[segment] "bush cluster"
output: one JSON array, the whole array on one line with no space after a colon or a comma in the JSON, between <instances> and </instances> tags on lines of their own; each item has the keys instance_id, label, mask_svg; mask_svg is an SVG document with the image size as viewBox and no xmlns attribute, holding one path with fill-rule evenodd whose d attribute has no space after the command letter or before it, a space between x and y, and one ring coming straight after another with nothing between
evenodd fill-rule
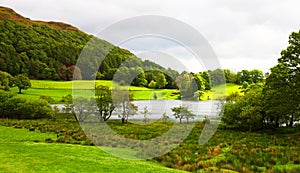
<instances>
[{"instance_id":1,"label":"bush cluster","mask_svg":"<svg viewBox=\"0 0 300 173\"><path fill-rule=\"evenodd\" d=\"M3 91L0 90L0 108L1 112L0 116L3 118L27 119L51 118L52 117L54 113L51 107L48 102L42 99L37 100L33 100L20 97L12 93Z\"/></svg>"}]
</instances>

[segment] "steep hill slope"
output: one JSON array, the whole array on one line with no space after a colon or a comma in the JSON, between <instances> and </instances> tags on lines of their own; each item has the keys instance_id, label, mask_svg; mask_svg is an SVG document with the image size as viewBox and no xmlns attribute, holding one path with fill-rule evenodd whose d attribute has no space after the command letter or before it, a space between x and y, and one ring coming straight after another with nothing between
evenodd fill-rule
<instances>
[{"instance_id":1,"label":"steep hill slope","mask_svg":"<svg viewBox=\"0 0 300 173\"><path fill-rule=\"evenodd\" d=\"M25 73L32 79L61 80L72 80L74 70L79 68L75 66L79 56L93 37L93 44L89 44L88 51L89 58L84 62L84 72L79 69L80 72L76 78L91 79L100 79L111 80L120 66L126 59L126 68L123 68L123 74L119 75L120 81L123 80L126 73L133 74L140 74L131 84L138 86L147 86L152 80L156 81L156 76L163 71L166 75L167 83L166 88L176 88L173 78L179 74L173 70L168 70L157 64L147 60L143 61L129 51L113 45L106 41L92 36L81 31L77 28L65 23L57 22L34 21L22 16L11 9L4 7L0 7L0 71L5 71L14 76L18 74ZM100 64L96 60L100 58L104 61ZM153 72L157 70L161 72ZM129 81L121 81L125 83ZM149 72L144 72L144 70Z\"/></svg>"}]
</instances>

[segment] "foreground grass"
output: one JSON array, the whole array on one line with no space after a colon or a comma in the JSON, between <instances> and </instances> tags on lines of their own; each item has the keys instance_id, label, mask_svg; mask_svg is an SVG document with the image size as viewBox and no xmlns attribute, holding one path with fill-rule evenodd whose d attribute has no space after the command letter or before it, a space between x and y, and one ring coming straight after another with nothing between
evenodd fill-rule
<instances>
[{"instance_id":1,"label":"foreground grass","mask_svg":"<svg viewBox=\"0 0 300 173\"><path fill-rule=\"evenodd\" d=\"M66 144L48 143L43 143L44 140L50 138L54 139L57 135L46 133L42 133L37 131L33 132L30 132L26 129L17 129L10 127L6 127L0 126L0 156L1 160L0 165L0 172L131 172L181 172L179 171L166 168L154 163L143 161L132 161L120 159L112 156L102 151L98 147Z\"/></svg>"},{"instance_id":2,"label":"foreground grass","mask_svg":"<svg viewBox=\"0 0 300 173\"><path fill-rule=\"evenodd\" d=\"M258 132L244 132L227 129L221 126L210 140L205 145L198 145L198 140L204 126L203 122L198 122L188 137L176 148L166 154L156 158L151 159L151 161L167 167L194 172L280 172L300 172L300 127L290 128L282 128L275 130L265 130ZM6 120L0 119L1 124L7 126L13 126L16 128L24 128L44 132L44 136L37 141L43 141L44 138L48 138L47 142L54 142L50 146L61 146L55 143L66 143L90 145L92 144L84 135L79 125L71 115L65 114L59 114L52 120L43 119L39 120ZM120 120L111 120L107 122L115 132L127 138L138 140L152 139L163 134L173 126L174 122L168 122L158 121L152 124L142 125L132 123L122 124ZM111 143L111 147L120 145L116 140L110 138ZM46 132L56 133L59 136L49 136ZM156 145L148 151L153 151L160 145ZM26 134L15 137L17 139L27 135ZM6 132L0 132L2 135L6 135ZM1 136L2 141L7 137ZM22 142L25 140L20 140L17 142ZM8 136L14 136L12 133ZM95 144L101 145L100 142ZM137 143L132 146L140 144Z\"/></svg>"}]
</instances>

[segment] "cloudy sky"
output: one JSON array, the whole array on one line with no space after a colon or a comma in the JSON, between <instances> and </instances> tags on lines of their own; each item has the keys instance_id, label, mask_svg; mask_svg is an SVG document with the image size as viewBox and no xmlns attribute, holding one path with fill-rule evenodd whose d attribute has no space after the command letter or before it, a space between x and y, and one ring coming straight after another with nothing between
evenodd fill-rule
<instances>
[{"instance_id":1,"label":"cloudy sky","mask_svg":"<svg viewBox=\"0 0 300 173\"><path fill-rule=\"evenodd\" d=\"M58 21L69 23L88 33L96 35L108 27L125 19L145 15L155 15L171 17L188 25L200 33L210 44L217 56L222 68L227 68L236 71L243 69L250 69L257 68L266 71L277 63L277 59L280 55L281 50L287 47L289 33L300 30L300 12L299 8L300 4L299 0L219 0L151 0L146 1L140 0L0 0L0 5L10 7L22 15L35 20ZM204 70L206 65L198 61L187 48L169 39L148 37L144 36L119 43L120 46L126 48L144 58L155 60L155 56L161 59L166 56L167 61L157 62L163 65L174 64L174 66L181 66L177 63L184 65L188 70L196 72L204 68ZM163 26L165 31L171 30L175 28ZM171 57L176 58L176 63L169 59Z\"/></svg>"}]
</instances>

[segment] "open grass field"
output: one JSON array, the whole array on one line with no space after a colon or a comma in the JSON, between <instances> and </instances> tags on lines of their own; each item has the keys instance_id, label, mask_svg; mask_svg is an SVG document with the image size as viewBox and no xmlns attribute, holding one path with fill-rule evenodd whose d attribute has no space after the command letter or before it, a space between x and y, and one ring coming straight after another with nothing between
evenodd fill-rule
<instances>
[{"instance_id":1,"label":"open grass field","mask_svg":"<svg viewBox=\"0 0 300 173\"><path fill-rule=\"evenodd\" d=\"M49 96L55 100L55 103L61 103L62 96L64 96L72 93L73 84L72 81L53 81L35 80L31 80L32 87L27 90L23 90L20 96L37 99L41 96ZM170 89L150 89L143 87L130 86L128 89L134 93L134 100L143 100L154 99L154 92L156 95L158 100L178 99L179 94L178 90ZM89 95L93 94L90 89L95 85L102 85L112 87L112 81L99 80L97 81L77 81L75 88L78 92L82 92L83 97L85 94L85 92L89 92ZM11 89L14 92L18 92L18 88L15 87Z\"/></svg>"},{"instance_id":2,"label":"open grass field","mask_svg":"<svg viewBox=\"0 0 300 173\"><path fill-rule=\"evenodd\" d=\"M212 88L211 90L207 91L206 90L204 94L201 98L202 100L213 99L223 98L225 93L226 96L231 94L232 93L236 92L236 91L240 93L240 95L243 95L240 88L242 86L240 85L229 83L213 87Z\"/></svg>"},{"instance_id":3,"label":"open grass field","mask_svg":"<svg viewBox=\"0 0 300 173\"><path fill-rule=\"evenodd\" d=\"M67 144L49 143L44 143L45 139L50 138L55 139L57 134L51 133L43 133L36 131L31 132L27 129L18 129L10 127L6 127L0 126L0 156L1 160L0 165L0 172L4 172L8 173L13 172L20 172L24 173L37 172L103 172L119 172L121 173L126 172L130 173L135 172L150 172L148 173L157 172L183 172L178 170L173 170L162 166L156 163L143 161L133 161L120 159L112 156L102 151L98 147L92 146L87 146Z\"/></svg>"},{"instance_id":4,"label":"open grass field","mask_svg":"<svg viewBox=\"0 0 300 173\"><path fill-rule=\"evenodd\" d=\"M73 84L72 81L57 81L35 80L31 80L32 87L27 90L23 90L20 96L37 99L41 96L49 96L55 100L55 103L61 103L62 96L64 96L72 93ZM180 93L179 90L173 89L150 89L143 87L129 86L129 90L133 92L135 100L143 100L154 99L154 94L156 95L158 100L174 100L178 99ZM202 96L201 100L217 99L223 96L224 92L228 95L236 91L240 91L239 85L233 84L226 84L226 86L224 85L214 87L209 91L205 91L204 95ZM85 92L89 92L89 95L92 94L91 90L85 90L90 89L95 85L102 85L112 87L112 81L102 80L97 81L77 81L76 87L77 91L82 92L82 96L86 95ZM18 88L14 87L11 91L18 92Z\"/></svg>"},{"instance_id":5,"label":"open grass field","mask_svg":"<svg viewBox=\"0 0 300 173\"><path fill-rule=\"evenodd\" d=\"M118 159L98 150L96 147L92 146L90 141L85 137L79 125L71 115L67 114L56 114L55 119L25 120L0 119L0 125L7 126L10 128L0 127L0 143L1 153L0 171L4 172L20 168L26 172L36 171L55 170L59 172L93 172L97 169L97 172L161 172L170 170L157 165L193 172L289 172L296 173L300 172L300 127L290 128L282 128L275 130L265 130L257 132L245 132L230 130L221 126L210 140L205 145L198 145L198 140L204 125L202 122L198 122L188 137L176 148L164 155L152 159L147 162L138 162ZM153 138L164 133L174 125L174 123L158 121L154 123L146 125L140 125L131 123L122 125L120 120L109 120L108 123L115 132L127 138L144 140ZM112 139L112 147L119 145L116 141ZM23 128L23 129L15 129L10 127ZM30 132L26 129L34 130L34 132Z\"/></svg>"}]
</instances>

